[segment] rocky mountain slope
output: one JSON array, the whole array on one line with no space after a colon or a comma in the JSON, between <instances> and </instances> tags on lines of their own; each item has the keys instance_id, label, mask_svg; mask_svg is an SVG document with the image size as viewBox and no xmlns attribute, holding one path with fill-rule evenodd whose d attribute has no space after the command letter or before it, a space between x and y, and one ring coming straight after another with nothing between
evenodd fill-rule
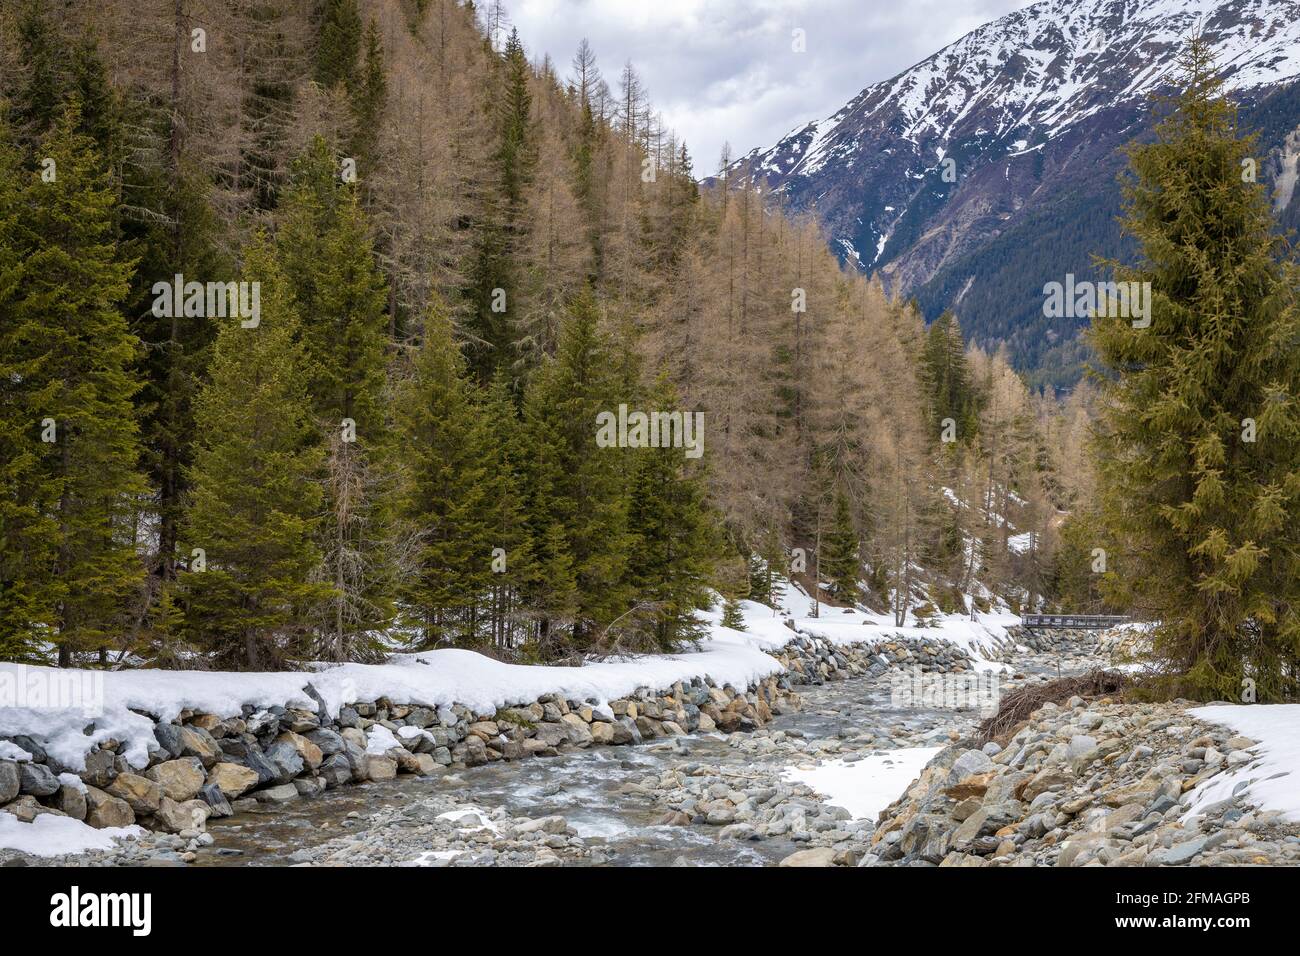
<instances>
[{"instance_id":1,"label":"rocky mountain slope","mask_svg":"<svg viewBox=\"0 0 1300 956\"><path fill-rule=\"evenodd\" d=\"M1261 132L1258 177L1269 185L1284 226L1300 221L1296 186L1300 115L1300 0L1046 0L983 26L896 77L868 87L835 114L799 127L769 148L755 150L733 164L728 177L775 191L794 209L813 210L826 225L841 259L881 275L892 292L916 297L930 319L952 304L969 334L984 344L1007 341L1021 368L1040 369L1047 380L1069 381L1079 357L1076 320L1042 317L1042 283L1092 273L1091 255L1122 252L1117 216L1123 144L1148 132L1160 109L1150 96L1164 88L1185 37L1200 28L1210 40L1232 95L1241 103L1243 122Z\"/></svg>"}]
</instances>

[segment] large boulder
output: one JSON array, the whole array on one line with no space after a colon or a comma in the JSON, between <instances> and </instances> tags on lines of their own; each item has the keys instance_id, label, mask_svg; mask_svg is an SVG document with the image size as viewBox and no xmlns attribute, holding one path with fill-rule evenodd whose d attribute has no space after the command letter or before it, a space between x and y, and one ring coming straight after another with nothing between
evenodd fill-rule
<instances>
[{"instance_id":1,"label":"large boulder","mask_svg":"<svg viewBox=\"0 0 1300 956\"><path fill-rule=\"evenodd\" d=\"M21 774L17 763L10 761L0 761L0 805L15 799L19 794L21 789Z\"/></svg>"},{"instance_id":2,"label":"large boulder","mask_svg":"<svg viewBox=\"0 0 1300 956\"><path fill-rule=\"evenodd\" d=\"M124 827L135 823L135 815L129 804L125 801L93 786L86 787L87 814L84 822L95 828Z\"/></svg>"},{"instance_id":3,"label":"large boulder","mask_svg":"<svg viewBox=\"0 0 1300 956\"><path fill-rule=\"evenodd\" d=\"M146 777L131 773L120 773L108 789L109 794L125 801L136 814L150 814L158 811L163 795L160 785Z\"/></svg>"},{"instance_id":4,"label":"large boulder","mask_svg":"<svg viewBox=\"0 0 1300 956\"><path fill-rule=\"evenodd\" d=\"M351 766L348 757L343 753L336 753L326 758L318 772L320 777L325 780L327 788L332 788L349 782L353 776Z\"/></svg>"},{"instance_id":5,"label":"large boulder","mask_svg":"<svg viewBox=\"0 0 1300 956\"><path fill-rule=\"evenodd\" d=\"M110 785L117 774L116 757L113 751L105 749L96 749L87 755L85 759L85 768L80 774L81 779L88 784L102 789Z\"/></svg>"},{"instance_id":6,"label":"large boulder","mask_svg":"<svg viewBox=\"0 0 1300 956\"><path fill-rule=\"evenodd\" d=\"M278 738L265 752L266 759L275 769L274 784L279 785L286 784L301 774L306 768L302 757L295 746L289 741Z\"/></svg>"},{"instance_id":7,"label":"large boulder","mask_svg":"<svg viewBox=\"0 0 1300 956\"><path fill-rule=\"evenodd\" d=\"M179 758L184 754L185 749L180 726L172 723L159 723L154 726L154 734L160 746L173 758Z\"/></svg>"},{"instance_id":8,"label":"large boulder","mask_svg":"<svg viewBox=\"0 0 1300 956\"><path fill-rule=\"evenodd\" d=\"M180 737L183 749L183 754L199 758L205 768L209 768L222 759L222 750L217 742L208 731L196 726L182 726L180 730Z\"/></svg>"},{"instance_id":9,"label":"large boulder","mask_svg":"<svg viewBox=\"0 0 1300 956\"><path fill-rule=\"evenodd\" d=\"M204 784L206 776L201 761L195 757L188 757L164 762L146 770L145 776L159 785L165 795L177 802L183 802L195 798Z\"/></svg>"},{"instance_id":10,"label":"large boulder","mask_svg":"<svg viewBox=\"0 0 1300 956\"><path fill-rule=\"evenodd\" d=\"M369 779L376 781L381 781L395 779L397 772L397 765L396 761L387 757L370 756L368 761L367 770Z\"/></svg>"},{"instance_id":11,"label":"large boulder","mask_svg":"<svg viewBox=\"0 0 1300 956\"><path fill-rule=\"evenodd\" d=\"M78 820L85 820L88 812L88 808L85 790L81 787L64 783L55 798L54 804L56 808L66 815Z\"/></svg>"},{"instance_id":12,"label":"large boulder","mask_svg":"<svg viewBox=\"0 0 1300 956\"><path fill-rule=\"evenodd\" d=\"M179 802L165 796L161 798L159 807L154 815L154 819L159 828L171 833L178 833L188 830L206 830L206 822L210 814L210 807L200 799Z\"/></svg>"},{"instance_id":13,"label":"large boulder","mask_svg":"<svg viewBox=\"0 0 1300 956\"><path fill-rule=\"evenodd\" d=\"M307 768L314 771L319 768L323 760L323 753L320 747L307 738L295 732L287 731L276 738L276 744L288 743L298 754Z\"/></svg>"},{"instance_id":14,"label":"large boulder","mask_svg":"<svg viewBox=\"0 0 1300 956\"><path fill-rule=\"evenodd\" d=\"M226 762L234 763L252 770L257 774L259 786L264 786L274 783L282 771L267 759L264 752L255 742L251 743L240 741L236 746L225 749Z\"/></svg>"},{"instance_id":15,"label":"large boulder","mask_svg":"<svg viewBox=\"0 0 1300 956\"><path fill-rule=\"evenodd\" d=\"M345 747L343 739L337 732L322 727L305 734L306 739L318 748L323 757L329 757L341 753Z\"/></svg>"},{"instance_id":16,"label":"large boulder","mask_svg":"<svg viewBox=\"0 0 1300 956\"><path fill-rule=\"evenodd\" d=\"M38 797L47 797L57 793L60 785L56 776L43 764L28 762L24 762L18 765L20 777L20 789L22 793L29 794Z\"/></svg>"},{"instance_id":17,"label":"large boulder","mask_svg":"<svg viewBox=\"0 0 1300 956\"><path fill-rule=\"evenodd\" d=\"M228 762L216 763L208 773L206 780L206 785L215 785L227 799L236 799L255 787L262 781L259 774L251 768Z\"/></svg>"},{"instance_id":18,"label":"large boulder","mask_svg":"<svg viewBox=\"0 0 1300 956\"><path fill-rule=\"evenodd\" d=\"M593 735L590 725L578 714L570 712L561 717L561 722L567 729L569 743L582 747L588 746L592 743Z\"/></svg>"},{"instance_id":19,"label":"large boulder","mask_svg":"<svg viewBox=\"0 0 1300 956\"><path fill-rule=\"evenodd\" d=\"M234 814L230 804L222 790L215 784L205 784L199 792L198 798L209 807L209 818L227 817Z\"/></svg>"}]
</instances>

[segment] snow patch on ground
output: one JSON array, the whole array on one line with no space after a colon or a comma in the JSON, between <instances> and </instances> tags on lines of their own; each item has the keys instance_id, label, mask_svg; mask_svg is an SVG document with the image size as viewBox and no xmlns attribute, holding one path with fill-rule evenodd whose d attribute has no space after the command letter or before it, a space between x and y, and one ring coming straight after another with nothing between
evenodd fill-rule
<instances>
[{"instance_id":1,"label":"snow patch on ground","mask_svg":"<svg viewBox=\"0 0 1300 956\"><path fill-rule=\"evenodd\" d=\"M0 848L13 849L36 856L45 857L110 849L117 840L144 836L145 830L138 826L96 829L74 818L42 813L30 823L21 823L14 814L0 812Z\"/></svg>"},{"instance_id":2,"label":"snow patch on ground","mask_svg":"<svg viewBox=\"0 0 1300 956\"><path fill-rule=\"evenodd\" d=\"M901 796L942 747L898 749L852 762L838 760L811 767L800 767L787 770L786 777L805 784L826 797L830 804L842 807L850 812L855 819L874 818L884 809Z\"/></svg>"},{"instance_id":3,"label":"snow patch on ground","mask_svg":"<svg viewBox=\"0 0 1300 956\"><path fill-rule=\"evenodd\" d=\"M1246 798L1263 809L1282 811L1290 821L1300 821L1300 704L1266 705L1262 704L1234 705L1229 704L1196 708L1188 711L1189 715L1204 721L1222 725L1258 742L1249 751L1256 759L1227 769L1191 791L1188 815L1196 815L1199 808L1230 797L1236 787L1244 782Z\"/></svg>"},{"instance_id":4,"label":"snow patch on ground","mask_svg":"<svg viewBox=\"0 0 1300 956\"><path fill-rule=\"evenodd\" d=\"M778 623L785 639L767 623L759 624L755 636L713 624L696 649L680 653L603 660L576 668L505 664L468 650L445 649L415 654L395 654L384 664L319 665L312 671L265 673L151 670L94 672L102 678L103 701L97 716L88 716L81 706L62 709L0 706L0 738L27 734L70 769L82 770L86 754L105 738L124 741L129 764L139 769L147 765L149 748L157 745L149 713L169 722L185 708L226 717L241 715L244 704L260 708L281 705L317 710L318 704L305 688L312 685L333 717L345 703L386 697L397 703L418 703L438 707L459 703L483 715L507 705L530 703L547 694L602 703L634 693L639 688L661 689L698 677L742 689L784 668L764 651L788 642L794 635ZM68 671L0 663L0 676L25 687L30 681L66 679ZM9 743L0 756L16 760L26 753Z\"/></svg>"}]
</instances>

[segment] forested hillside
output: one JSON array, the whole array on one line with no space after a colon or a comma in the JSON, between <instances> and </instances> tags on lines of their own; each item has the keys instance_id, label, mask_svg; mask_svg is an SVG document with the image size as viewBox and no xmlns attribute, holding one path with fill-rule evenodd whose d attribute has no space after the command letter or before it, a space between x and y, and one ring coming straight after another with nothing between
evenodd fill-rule
<instances>
[{"instance_id":1,"label":"forested hillside","mask_svg":"<svg viewBox=\"0 0 1300 956\"><path fill-rule=\"evenodd\" d=\"M1003 357L966 349L955 319L926 326L913 307L889 301L878 282L842 271L813 221L779 214L754 187L700 189L690 150L665 127L630 63L605 76L586 43L562 66L509 29L507 11L448 0L107 0L94 4L19 0L0 14L0 652L5 659L269 668L300 659L371 659L391 648L459 644L522 660L556 660L584 653L675 648L697 634L695 611L713 598L769 600L790 576L837 604L860 602L897 614L1051 601L1061 570L1055 558L1059 519L1085 492L1086 389L1066 410L1028 392ZM637 431L635 412L664 412L662 442ZM612 444L599 439L602 415L625 424Z\"/></svg>"}]
</instances>

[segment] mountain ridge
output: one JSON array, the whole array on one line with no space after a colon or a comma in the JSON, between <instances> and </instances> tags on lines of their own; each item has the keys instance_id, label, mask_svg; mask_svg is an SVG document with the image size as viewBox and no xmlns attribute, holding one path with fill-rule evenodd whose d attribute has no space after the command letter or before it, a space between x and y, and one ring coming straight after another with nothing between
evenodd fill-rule
<instances>
[{"instance_id":1,"label":"mountain ridge","mask_svg":"<svg viewBox=\"0 0 1300 956\"><path fill-rule=\"evenodd\" d=\"M1077 320L1047 322L1039 315L1041 279L1093 272L1091 253L1111 257L1126 251L1116 222L1123 144L1148 133L1156 116L1150 97L1163 89L1185 37L1199 28L1211 42L1228 90L1243 107L1243 121L1262 124L1260 180L1277 184L1278 215L1295 219L1297 146L1300 142L1300 97L1285 95L1300 77L1300 3L1295 0L1094 0L1088 3L1046 0L987 23L894 77L869 86L830 116L797 127L771 147L752 150L727 169L728 184L760 186L797 211L812 211L823 224L841 261L880 276L893 295L915 297L930 320L951 305L972 337L988 346L1006 342L1021 370L1043 371L1042 381L1072 380L1078 373Z\"/></svg>"}]
</instances>

